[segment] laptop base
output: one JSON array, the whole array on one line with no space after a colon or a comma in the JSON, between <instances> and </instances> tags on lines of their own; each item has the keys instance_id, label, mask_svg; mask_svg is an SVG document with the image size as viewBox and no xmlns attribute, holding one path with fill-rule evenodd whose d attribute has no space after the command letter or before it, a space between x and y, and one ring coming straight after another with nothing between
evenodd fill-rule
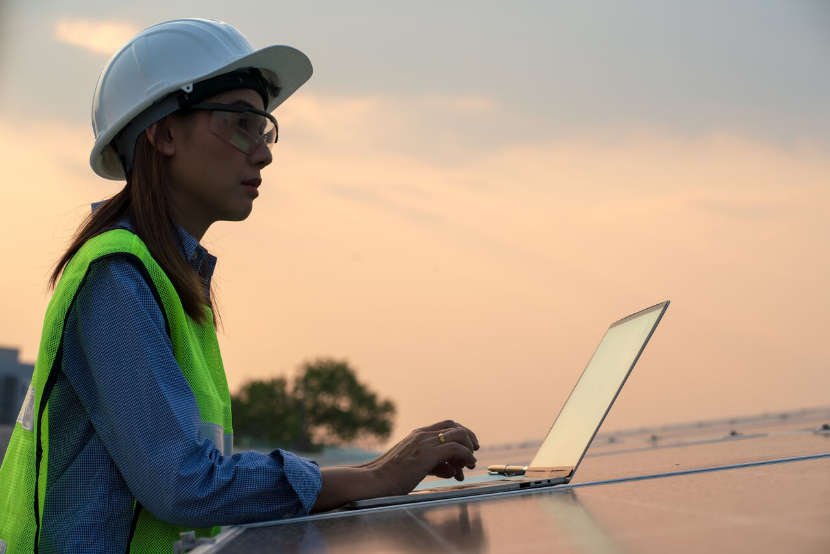
<instances>
[{"instance_id":1,"label":"laptop base","mask_svg":"<svg viewBox=\"0 0 830 554\"><path fill-rule=\"evenodd\" d=\"M454 498L532 488L547 487L567 483L567 477L557 477L541 479L536 479L521 476L517 477L510 477L494 481L487 481L474 483L453 485L433 488L419 489L404 495L391 496L355 501L344 506L345 509L360 509L364 508L388 506Z\"/></svg>"}]
</instances>

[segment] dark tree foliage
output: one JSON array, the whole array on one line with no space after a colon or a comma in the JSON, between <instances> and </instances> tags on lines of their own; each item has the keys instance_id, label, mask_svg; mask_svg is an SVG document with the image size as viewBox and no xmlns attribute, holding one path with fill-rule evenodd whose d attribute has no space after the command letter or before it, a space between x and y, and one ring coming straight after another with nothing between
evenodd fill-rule
<instances>
[{"instance_id":1,"label":"dark tree foliage","mask_svg":"<svg viewBox=\"0 0 830 554\"><path fill-rule=\"evenodd\" d=\"M235 433L243 438L254 442L311 451L328 444L366 443L385 440L390 436L396 407L390 400L381 400L365 385L359 382L355 372L344 359L319 358L302 364L290 391L284 377L265 381L252 381L243 386L239 394L232 397L233 423Z\"/></svg>"},{"instance_id":2,"label":"dark tree foliage","mask_svg":"<svg viewBox=\"0 0 830 554\"><path fill-rule=\"evenodd\" d=\"M328 444L333 443L350 443L373 436L381 440L387 439L391 433L395 407L390 400L381 400L363 384L358 381L355 373L346 361L325 358L321 358L313 361L304 363L295 381L294 394L302 408L303 435L307 438Z\"/></svg>"},{"instance_id":3,"label":"dark tree foliage","mask_svg":"<svg viewBox=\"0 0 830 554\"><path fill-rule=\"evenodd\" d=\"M300 417L295 400L288 390L286 378L280 377L265 381L253 380L245 384L237 395L231 397L234 434L258 443L271 444L277 446L289 446L295 443L301 430Z\"/></svg>"}]
</instances>

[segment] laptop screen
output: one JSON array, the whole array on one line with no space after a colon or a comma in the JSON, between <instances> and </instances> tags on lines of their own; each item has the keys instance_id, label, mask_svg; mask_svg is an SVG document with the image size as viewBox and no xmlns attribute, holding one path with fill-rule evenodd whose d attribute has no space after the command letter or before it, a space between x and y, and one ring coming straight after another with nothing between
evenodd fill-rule
<instances>
[{"instance_id":1,"label":"laptop screen","mask_svg":"<svg viewBox=\"0 0 830 554\"><path fill-rule=\"evenodd\" d=\"M627 317L611 325L602 340L554 423L542 445L529 467L550 467L567 466L576 468L601 424L668 305L667 301Z\"/></svg>"}]
</instances>

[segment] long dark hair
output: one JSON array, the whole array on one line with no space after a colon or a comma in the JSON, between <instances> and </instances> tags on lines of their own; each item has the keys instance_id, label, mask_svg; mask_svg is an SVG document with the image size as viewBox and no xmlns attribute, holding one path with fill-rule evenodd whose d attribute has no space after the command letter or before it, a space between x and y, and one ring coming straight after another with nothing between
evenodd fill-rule
<instances>
[{"instance_id":1,"label":"long dark hair","mask_svg":"<svg viewBox=\"0 0 830 554\"><path fill-rule=\"evenodd\" d=\"M152 145L144 132L137 138L132 172L124 188L101 205L82 222L75 234L69 247L57 263L49 281L49 286L54 289L62 272L71 259L88 240L108 230L126 215L130 217L132 225L136 233L146 245L151 255L171 281L181 301L185 313L201 325L207 321L206 307L214 311L214 291L205 299L204 287L199 278L180 253L176 241L180 240L170 208L173 201L167 186L166 165L162 154ZM167 134L168 122L166 118L157 123L156 136L162 137ZM214 312L214 324L218 326L219 316ZM187 117L192 114L175 114L171 117Z\"/></svg>"}]
</instances>

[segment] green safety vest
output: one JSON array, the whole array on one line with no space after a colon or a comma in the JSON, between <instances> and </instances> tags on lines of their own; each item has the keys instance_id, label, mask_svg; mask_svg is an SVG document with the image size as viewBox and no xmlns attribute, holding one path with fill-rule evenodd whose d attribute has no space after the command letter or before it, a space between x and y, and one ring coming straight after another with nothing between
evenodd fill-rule
<instances>
[{"instance_id":1,"label":"green safety vest","mask_svg":"<svg viewBox=\"0 0 830 554\"><path fill-rule=\"evenodd\" d=\"M106 232L87 241L67 265L48 307L31 385L17 421L0 470L0 554L36 551L48 481L49 428L49 396L61 370L62 333L71 306L93 262L112 255L125 256L141 262L143 274L163 310L175 357L195 396L202 420L202 438L210 438L225 455L232 454L231 403L211 312L207 307L208 320L202 326L186 315L174 287L141 240L129 231L118 229ZM131 528L124 528L124 535L130 537L128 552L170 552L181 531L192 530L158 520L135 500ZM196 529L196 537L217 535L220 527Z\"/></svg>"}]
</instances>

